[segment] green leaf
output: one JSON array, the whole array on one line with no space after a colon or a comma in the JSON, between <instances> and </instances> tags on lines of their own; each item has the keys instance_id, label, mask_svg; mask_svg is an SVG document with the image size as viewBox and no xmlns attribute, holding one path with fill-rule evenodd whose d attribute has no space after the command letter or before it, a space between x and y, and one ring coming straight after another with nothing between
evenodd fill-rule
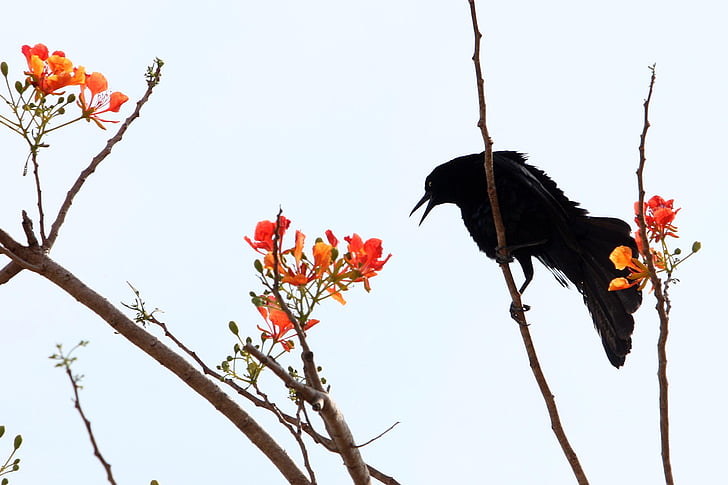
<instances>
[{"instance_id":1,"label":"green leaf","mask_svg":"<svg viewBox=\"0 0 728 485\"><path fill-rule=\"evenodd\" d=\"M239 332L237 325L234 321L230 321L229 324L229 328L233 334L237 336Z\"/></svg>"},{"instance_id":2,"label":"green leaf","mask_svg":"<svg viewBox=\"0 0 728 485\"><path fill-rule=\"evenodd\" d=\"M698 252L701 248L702 247L701 242L697 241L695 241L692 246L692 252Z\"/></svg>"},{"instance_id":3,"label":"green leaf","mask_svg":"<svg viewBox=\"0 0 728 485\"><path fill-rule=\"evenodd\" d=\"M4 62L0 63L0 71L1 71L3 76L6 77L7 77L8 73L8 65L7 63L3 61Z\"/></svg>"},{"instance_id":4,"label":"green leaf","mask_svg":"<svg viewBox=\"0 0 728 485\"><path fill-rule=\"evenodd\" d=\"M14 440L14 449L16 450L21 446L22 442L22 437L21 435L17 435Z\"/></svg>"}]
</instances>

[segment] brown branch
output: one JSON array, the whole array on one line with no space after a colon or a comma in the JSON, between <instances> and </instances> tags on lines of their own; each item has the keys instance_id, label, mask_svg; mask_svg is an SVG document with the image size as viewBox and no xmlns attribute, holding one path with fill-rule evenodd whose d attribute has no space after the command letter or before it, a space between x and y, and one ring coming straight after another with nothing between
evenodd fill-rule
<instances>
[{"instance_id":1,"label":"brown branch","mask_svg":"<svg viewBox=\"0 0 728 485\"><path fill-rule=\"evenodd\" d=\"M210 380L185 359L127 317L107 300L87 286L74 275L50 258L41 250L33 250L23 247L0 229L0 243L11 249L25 262L37 269L37 273L49 280L102 318L117 332L173 373L198 394L210 403L234 425L249 438L251 442L261 450L291 484L312 485L307 478L285 451L254 419L233 400L214 382Z\"/></svg>"},{"instance_id":2,"label":"brown branch","mask_svg":"<svg viewBox=\"0 0 728 485\"><path fill-rule=\"evenodd\" d=\"M157 83L156 81L147 81L147 91L136 104L134 112L123 122L114 136L108 140L104 148L94 157L90 163L81 173L67 194L51 227L51 230L46 242L45 240L43 246L47 251L52 247L58 235L60 229L63 224L75 197L78 193L89 176L94 173L99 164L110 154L114 146L121 140L133 121L139 117L142 106L148 101ZM161 63L157 61L154 79L158 80L161 75Z\"/></svg>"},{"instance_id":3,"label":"brown branch","mask_svg":"<svg viewBox=\"0 0 728 485\"><path fill-rule=\"evenodd\" d=\"M337 451L342 458L349 473L355 484L369 484L371 480L368 468L357 447L350 429L334 400L330 398L323 386L314 361L314 355L307 342L304 328L288 307L278 289L280 282L279 266L280 240L280 225L282 210L279 210L273 237L274 246L273 251L274 282L271 289L279 306L293 324L302 347L302 356L307 385L303 394L304 399L311 404L310 399L314 399L314 409L319 412L329 435L336 445ZM291 378L290 381L301 384ZM285 378L277 373L280 379Z\"/></svg>"},{"instance_id":4,"label":"brown branch","mask_svg":"<svg viewBox=\"0 0 728 485\"><path fill-rule=\"evenodd\" d=\"M669 281L665 281L664 288L655 268L652 256L649 251L644 210L645 193L643 175L646 162L645 149L647 132L650 126L649 117L649 109L656 77L655 65L652 65L648 95L643 105L644 109L643 129L640 136L639 155L639 167L636 173L638 182L638 217L640 237L643 242L643 250L648 254L643 254L647 265L656 300L656 308L660 321L660 329L657 347L658 361L659 404L661 443L661 453L666 485L674 485L670 456L668 390L666 345L668 336L669 312L669 302L666 297Z\"/></svg>"},{"instance_id":5,"label":"brown branch","mask_svg":"<svg viewBox=\"0 0 728 485\"><path fill-rule=\"evenodd\" d=\"M31 155L33 166L33 172L36 189L36 193L41 240L45 244L46 240L44 212L42 198L41 183L39 173L39 165L37 159L37 155L36 148L32 148L33 152Z\"/></svg>"},{"instance_id":6,"label":"brown branch","mask_svg":"<svg viewBox=\"0 0 728 485\"><path fill-rule=\"evenodd\" d=\"M112 149L121 139L133 121L140 116L141 109L151 95L158 81L148 81L148 86L144 95L137 103L134 112L124 121L115 135L110 139L102 150L94 157L90 163L79 175L74 184L68 192L51 227L50 235L46 238L45 233L44 214L41 200L40 181L38 177L36 158L33 158L40 220L40 229L42 245L45 251L49 251L52 247L64 222L73 201L87 179L96 169L101 162L110 154ZM0 269L0 285L6 283L22 270L23 266L14 260ZM149 79L158 80L161 75L161 63L157 62L155 71ZM24 223L26 218L24 215Z\"/></svg>"},{"instance_id":7,"label":"brown branch","mask_svg":"<svg viewBox=\"0 0 728 485\"><path fill-rule=\"evenodd\" d=\"M95 455L101 463L105 470L107 475L107 480L113 485L117 485L111 470L111 465L105 460L98 447L92 430L90 421L87 418L81 406L78 389L79 389L78 385L71 371L70 365L65 366L66 373L71 383L74 394L74 406L83 421L90 439Z\"/></svg>"},{"instance_id":8,"label":"brown branch","mask_svg":"<svg viewBox=\"0 0 728 485\"><path fill-rule=\"evenodd\" d=\"M282 216L282 209L279 209L277 217L273 239L274 281L273 286L270 288L274 295L279 306L292 323L296 332L302 348L302 352L301 356L308 385L319 391L324 392L324 388L316 366L314 360L314 356L307 342L304 328L298 320L292 313L279 291L280 281L280 274L278 270L281 250L280 245L280 223Z\"/></svg>"},{"instance_id":9,"label":"brown branch","mask_svg":"<svg viewBox=\"0 0 728 485\"><path fill-rule=\"evenodd\" d=\"M361 448L366 446L379 439L396 427L396 426L400 424L399 420L393 424L388 428L374 437L361 444L356 446L357 448Z\"/></svg>"},{"instance_id":10,"label":"brown branch","mask_svg":"<svg viewBox=\"0 0 728 485\"><path fill-rule=\"evenodd\" d=\"M508 262L499 263L512 299L512 308L518 309L513 313L519 324L520 331L533 373L546 404L551 422L551 426L579 484L587 485L588 481L576 454L570 444L562 426L555 401L542 370L537 356L523 310L520 294L513 278ZM475 41L474 52L472 59L475 65L480 117L478 123L485 146L485 167L489 200L491 205L495 228L497 233L498 251L504 261L508 258L505 230L500 211L496 190L492 151L492 140L489 134L486 122L486 108L484 84L480 61L480 43L482 35L478 27L475 0L468 0L469 4Z\"/></svg>"}]
</instances>

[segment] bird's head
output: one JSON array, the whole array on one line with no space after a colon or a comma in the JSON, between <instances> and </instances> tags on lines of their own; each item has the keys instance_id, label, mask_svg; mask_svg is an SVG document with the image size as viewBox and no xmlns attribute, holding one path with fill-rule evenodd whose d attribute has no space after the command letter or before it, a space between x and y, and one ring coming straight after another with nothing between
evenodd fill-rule
<instances>
[{"instance_id":1,"label":"bird's head","mask_svg":"<svg viewBox=\"0 0 728 485\"><path fill-rule=\"evenodd\" d=\"M411 212L410 216L427 202L425 210L419 224L421 224L432 209L438 205L445 203L452 203L461 206L482 192L485 186L485 174L483 166L483 154L475 154L454 159L435 168L427 177L425 181L425 193Z\"/></svg>"}]
</instances>

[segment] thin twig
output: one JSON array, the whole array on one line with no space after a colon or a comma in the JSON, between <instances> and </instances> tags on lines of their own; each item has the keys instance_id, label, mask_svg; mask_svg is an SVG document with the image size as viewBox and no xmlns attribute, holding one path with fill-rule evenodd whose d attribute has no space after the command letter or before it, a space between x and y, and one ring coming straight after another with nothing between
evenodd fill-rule
<instances>
[{"instance_id":1,"label":"thin twig","mask_svg":"<svg viewBox=\"0 0 728 485\"><path fill-rule=\"evenodd\" d=\"M68 192L64 201L61 206L47 238L45 236L44 218L39 179L36 180L36 185L40 219L40 227L42 246L44 251L48 252L52 247L64 222L71 205L74 199L89 176L94 173L99 164L110 154L112 149L121 139L133 121L140 116L141 109L151 95L156 82L148 81L148 86L144 95L137 103L134 112L124 121L115 135L110 139L102 150L94 157L90 163L79 175L74 184ZM22 270L23 266L13 260L0 269L0 284L6 283ZM161 63L156 61L156 69L152 75L158 80L161 75ZM37 178L37 165L34 157L34 172Z\"/></svg>"},{"instance_id":2,"label":"thin twig","mask_svg":"<svg viewBox=\"0 0 728 485\"><path fill-rule=\"evenodd\" d=\"M65 366L66 373L71 383L74 394L74 406L79 413L83 421L90 439L95 455L101 463L105 470L107 475L107 480L113 485L117 485L111 470L111 466L104 458L99 449L92 430L90 422L85 415L80 403L80 399L78 389L78 385L72 373L69 365Z\"/></svg>"},{"instance_id":3,"label":"thin twig","mask_svg":"<svg viewBox=\"0 0 728 485\"><path fill-rule=\"evenodd\" d=\"M398 421L393 424L388 428L376 436L363 443L359 445L356 445L357 448L361 448L366 446L379 439L396 427L396 426L401 423Z\"/></svg>"},{"instance_id":4,"label":"thin twig","mask_svg":"<svg viewBox=\"0 0 728 485\"><path fill-rule=\"evenodd\" d=\"M38 209L40 233L43 244L46 244L45 223L44 213L42 197L41 183L39 173L39 165L37 159L37 152L33 150L31 156L33 167L33 171L36 189L37 205Z\"/></svg>"},{"instance_id":5,"label":"thin twig","mask_svg":"<svg viewBox=\"0 0 728 485\"><path fill-rule=\"evenodd\" d=\"M588 481L576 454L570 444L562 426L555 401L542 370L537 356L526 320L519 292L507 262L502 262L500 266L507 284L512 300L513 308L520 309L516 313L519 323L519 328L529 360L530 366L546 404L550 418L552 428L577 480L580 485L587 485ZM478 122L485 145L485 167L488 191L497 237L499 252L507 260L507 247L505 235L505 230L498 203L493 165L492 148L492 142L486 125L486 107L484 85L480 61L480 43L482 35L479 31L476 12L475 0L468 0L469 2L475 41L474 53L472 58L475 65L480 117Z\"/></svg>"},{"instance_id":6,"label":"thin twig","mask_svg":"<svg viewBox=\"0 0 728 485\"><path fill-rule=\"evenodd\" d=\"M245 398L258 407L266 409L281 417L288 423L301 429L309 435L316 443L320 444L330 451L336 452L336 448L333 442L328 438L316 432L310 424L302 421L298 418L287 414L280 410L275 404L260 398L251 393L231 379L227 379L221 374L217 372L210 367L192 350L183 343L171 332L166 324L150 314L147 320L152 323L161 327L166 337L170 338L180 349L194 360L201 369L203 373L212 377L228 386L241 396Z\"/></svg>"},{"instance_id":7,"label":"thin twig","mask_svg":"<svg viewBox=\"0 0 728 485\"><path fill-rule=\"evenodd\" d=\"M666 485L674 485L670 456L668 390L667 367L667 357L666 346L668 335L669 313L669 302L666 297L669 281L665 282L664 289L661 281L657 274L653 259L649 251L644 210L645 191L644 187L643 174L646 161L645 148L647 132L650 126L649 117L649 109L656 77L655 65L650 66L651 74L648 95L644 103L644 120L642 132L640 136L639 155L639 167L636 173L638 182L638 217L640 237L643 242L643 250L648 254L643 254L647 265L656 300L656 308L660 321L660 330L657 347L658 361L659 405L661 441L661 453Z\"/></svg>"},{"instance_id":8,"label":"thin twig","mask_svg":"<svg viewBox=\"0 0 728 485\"><path fill-rule=\"evenodd\" d=\"M293 325L301 345L302 351L301 357L303 362L304 370L308 385L321 392L325 391L315 363L313 354L307 342L305 331L297 318L295 318L279 291L280 279L280 274L278 270L281 249L280 244L282 209L279 209L277 217L273 239L274 281L273 285L271 289L278 305L286 315Z\"/></svg>"},{"instance_id":9,"label":"thin twig","mask_svg":"<svg viewBox=\"0 0 728 485\"><path fill-rule=\"evenodd\" d=\"M81 173L67 194L51 227L50 233L47 239L43 244L44 250L49 250L53 245L64 222L71 205L75 197L78 193L89 176L94 173L99 164L110 154L113 148L121 139L133 121L140 116L140 112L143 105L147 102L151 95L157 82L148 81L148 86L146 92L137 103L134 112L123 122L114 136L108 140L104 148L94 157L90 163ZM157 62L155 74L157 80L161 75L161 63Z\"/></svg>"}]
</instances>

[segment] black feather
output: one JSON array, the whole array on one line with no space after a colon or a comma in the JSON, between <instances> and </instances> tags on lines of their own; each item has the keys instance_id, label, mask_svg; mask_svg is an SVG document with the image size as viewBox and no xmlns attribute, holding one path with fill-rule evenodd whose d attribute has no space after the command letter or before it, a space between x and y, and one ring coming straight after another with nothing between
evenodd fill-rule
<instances>
[{"instance_id":1,"label":"black feather","mask_svg":"<svg viewBox=\"0 0 728 485\"><path fill-rule=\"evenodd\" d=\"M514 151L500 151L493 154L496 189L506 233L506 241L511 254L521 265L526 279L520 290L524 291L533 276L532 257L543 263L563 286L573 285L583 296L610 362L620 368L631 349L631 337L634 327L633 312L641 305L641 293L635 288L609 292L608 286L611 279L626 275L626 271L616 270L608 257L614 248L621 245L629 246L637 254L636 243L630 235L630 226L620 219L589 216L587 211L569 199L543 171L527 163L524 155ZM487 195L484 165L484 153L479 153L457 158L435 168L425 181L425 195L411 213L428 201L422 221L435 206L444 203L453 203L459 207L466 227L480 249L490 258L495 259L498 244L489 200Z\"/></svg>"}]
</instances>

